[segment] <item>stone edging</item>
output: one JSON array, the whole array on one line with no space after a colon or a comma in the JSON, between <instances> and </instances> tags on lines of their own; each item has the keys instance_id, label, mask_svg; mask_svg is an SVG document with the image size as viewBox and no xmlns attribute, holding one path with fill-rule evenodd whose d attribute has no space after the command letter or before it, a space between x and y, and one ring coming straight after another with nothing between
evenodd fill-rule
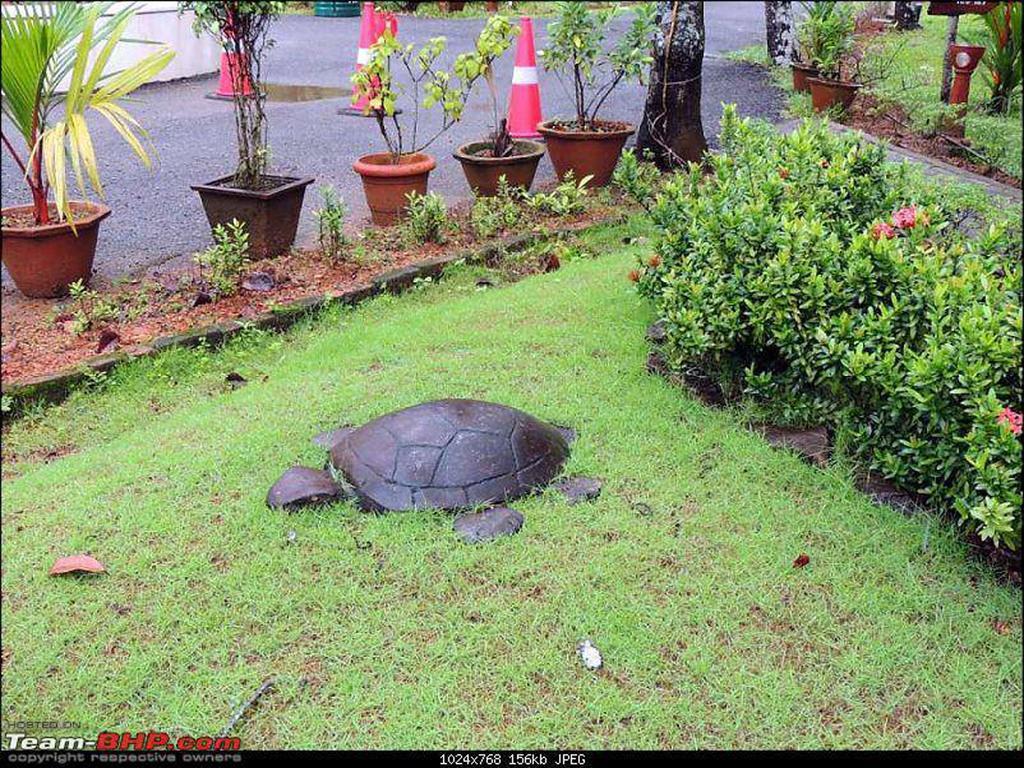
<instances>
[{"instance_id":1,"label":"stone edging","mask_svg":"<svg viewBox=\"0 0 1024 768\"><path fill-rule=\"evenodd\" d=\"M180 333L158 337L144 344L134 345L118 351L90 357L73 367L2 386L3 395L21 403L30 400L40 400L53 404L63 401L75 387L132 359L152 356L172 347L194 347L204 342L218 347L244 328L280 331L286 330L305 317L333 303L355 306L366 300L385 293L400 294L412 286L416 280L440 276L446 267L458 261L483 262L499 253L520 251L539 243L562 238L595 226L621 224L628 218L625 214L618 214L578 227L568 227L507 237L474 249L468 249L422 261L375 276L369 284L340 293L323 293L294 300L245 321L229 320Z\"/></svg>"}]
</instances>

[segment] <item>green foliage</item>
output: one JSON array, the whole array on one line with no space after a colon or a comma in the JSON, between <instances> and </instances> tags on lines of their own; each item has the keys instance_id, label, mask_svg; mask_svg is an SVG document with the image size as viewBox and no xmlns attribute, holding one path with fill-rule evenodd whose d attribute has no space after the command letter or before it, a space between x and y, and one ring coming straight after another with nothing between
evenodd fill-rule
<instances>
[{"instance_id":1,"label":"green foliage","mask_svg":"<svg viewBox=\"0 0 1024 768\"><path fill-rule=\"evenodd\" d=\"M193 30L197 36L207 33L217 37L226 52L235 54L238 65L231 69L238 163L233 180L235 186L245 189L258 189L269 165L270 155L267 145L267 125L265 109L266 93L262 86L261 72L264 52L275 43L269 36L270 26L287 7L287 3L268 0L217 2L183 0L178 3L179 14L190 10L195 14Z\"/></svg>"},{"instance_id":2,"label":"green foliage","mask_svg":"<svg viewBox=\"0 0 1024 768\"><path fill-rule=\"evenodd\" d=\"M402 226L407 239L414 243L444 243L449 225L449 218L446 204L443 197L433 192L423 195L414 192L409 194L408 215Z\"/></svg>"},{"instance_id":3,"label":"green foliage","mask_svg":"<svg viewBox=\"0 0 1024 768\"><path fill-rule=\"evenodd\" d=\"M489 18L472 51L457 55L452 72L438 68L437 61L447 49L446 37L433 37L418 52L412 43L404 47L388 29L370 48L370 61L350 78L354 87L353 104L365 96L367 100L363 113L375 118L382 137L395 162L404 154L420 152L461 119L466 102L476 82L482 77L491 79L493 62L508 49L516 31L505 16L496 15ZM442 119L439 130L424 139L419 133L420 106L424 109L441 108ZM405 80L412 87L411 102L412 109L398 113L398 100L406 91ZM401 119L411 112L412 130L401 131ZM405 70L405 77L400 80L393 71L399 65Z\"/></svg>"},{"instance_id":4,"label":"green foliage","mask_svg":"<svg viewBox=\"0 0 1024 768\"><path fill-rule=\"evenodd\" d=\"M661 178L661 171L650 161L653 157L653 153L649 150L645 150L643 161L637 157L635 148L622 153L616 166L612 179L613 183L643 207L646 211L650 212L652 203L658 190Z\"/></svg>"},{"instance_id":5,"label":"green foliage","mask_svg":"<svg viewBox=\"0 0 1024 768\"><path fill-rule=\"evenodd\" d=\"M245 224L235 219L226 225L217 225L213 230L214 245L195 256L194 261L200 268L201 279L205 280L219 296L230 296L237 292L240 279L249 258L249 236Z\"/></svg>"},{"instance_id":6,"label":"green foliage","mask_svg":"<svg viewBox=\"0 0 1024 768\"><path fill-rule=\"evenodd\" d=\"M986 50L982 62L985 72L985 79L991 94L988 107L993 114L1005 114L1009 112L1012 99L1021 90L1022 76L1022 23L1024 12L1021 2L1002 2L983 16L984 23L980 31L965 25L965 37L973 43L984 46Z\"/></svg>"},{"instance_id":7,"label":"green foliage","mask_svg":"<svg viewBox=\"0 0 1024 768\"><path fill-rule=\"evenodd\" d=\"M493 196L481 196L476 198L470 213L470 224L475 235L480 238L487 238L503 231L512 229L521 222L523 213L522 206L526 198L526 193L520 188L509 185L503 174L498 180L497 194Z\"/></svg>"},{"instance_id":8,"label":"green foliage","mask_svg":"<svg viewBox=\"0 0 1024 768\"><path fill-rule=\"evenodd\" d=\"M802 60L817 68L823 77L830 79L840 79L842 66L853 49L853 36L855 27L854 10L850 3L831 0L819 0L806 4L807 15L798 27L797 36Z\"/></svg>"},{"instance_id":9,"label":"green foliage","mask_svg":"<svg viewBox=\"0 0 1024 768\"><path fill-rule=\"evenodd\" d=\"M325 185L320 188L322 204L315 213L318 223L318 238L321 251L329 260L340 260L348 243L344 231L344 221L347 214L347 206L331 185Z\"/></svg>"},{"instance_id":10,"label":"green foliage","mask_svg":"<svg viewBox=\"0 0 1024 768\"><path fill-rule=\"evenodd\" d=\"M166 45L129 67L111 72L106 68L136 10L135 5L127 5L103 17L114 3L84 4L70 3L6 4L0 17L2 110L24 142L25 153L18 153L4 130L3 142L22 173L32 193L36 224L49 223L47 196L52 191L60 219L72 219L66 165L70 161L81 195L86 197L86 181L101 198L103 194L97 160L85 115L91 110L103 116L148 168L150 160L141 140L147 135L121 104L128 95L159 73L176 54ZM66 92L57 90L64 78L69 78Z\"/></svg>"},{"instance_id":11,"label":"green foliage","mask_svg":"<svg viewBox=\"0 0 1024 768\"><path fill-rule=\"evenodd\" d=\"M86 287L83 281L79 280L69 285L70 302L61 308L61 312L71 316L71 331L78 335L95 328L100 324L116 320L119 315L119 306L112 301L101 297L97 292Z\"/></svg>"},{"instance_id":12,"label":"green foliage","mask_svg":"<svg viewBox=\"0 0 1024 768\"><path fill-rule=\"evenodd\" d=\"M538 52L545 69L561 77L564 72L571 72L576 114L575 125L579 130L589 130L608 95L623 81L643 84L653 58L651 54L653 38L657 32L656 11L653 3L643 3L632 7L634 17L629 27L609 49L605 47L611 21L626 9L613 6L609 8L591 11L584 2L560 2L555 4L555 18L548 26L549 46Z\"/></svg>"},{"instance_id":13,"label":"green foliage","mask_svg":"<svg viewBox=\"0 0 1024 768\"><path fill-rule=\"evenodd\" d=\"M536 193L529 198L529 204L532 209L547 215L570 215L581 213L586 208L586 198L589 193L587 186L593 177L588 175L576 183L573 173L569 171L562 182L557 185L550 193Z\"/></svg>"},{"instance_id":14,"label":"green foliage","mask_svg":"<svg viewBox=\"0 0 1024 768\"><path fill-rule=\"evenodd\" d=\"M1021 413L1021 246L1019 226L1005 215L972 240L957 230L958 202L949 191L921 184L903 167L886 162L884 149L854 136L832 134L823 123L809 122L789 136L778 136L769 125L738 120L731 106L722 121L722 154L712 158L713 173L705 179L698 169L669 182L654 208L653 219L662 232L654 257L641 262L640 292L654 300L667 325L669 361L675 366L698 363L765 403L779 418L789 421L830 420L871 467L904 486L926 494L940 507L955 508L980 535L1014 548L1020 545L1020 511L1006 519L1007 510L1020 508L1020 442L996 417L1003 407Z\"/></svg>"}]
</instances>

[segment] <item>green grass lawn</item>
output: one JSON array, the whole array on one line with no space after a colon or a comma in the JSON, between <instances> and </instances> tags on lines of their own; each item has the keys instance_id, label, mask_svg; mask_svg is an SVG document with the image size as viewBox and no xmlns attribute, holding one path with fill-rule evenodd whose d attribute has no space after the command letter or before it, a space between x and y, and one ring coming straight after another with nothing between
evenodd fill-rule
<instances>
[{"instance_id":1,"label":"green grass lawn","mask_svg":"<svg viewBox=\"0 0 1024 768\"><path fill-rule=\"evenodd\" d=\"M947 19L922 13L921 19L922 29L910 32L889 32L873 41L863 66L871 92L885 104L897 104L907 111L912 127L921 132L934 132L940 117L948 108L939 101ZM971 80L970 109L966 121L966 135L975 149L979 151L993 164L1012 176L1021 178L1022 148L1021 95L1019 89L1007 116L990 115L983 108L991 93L983 77L984 67L980 65ZM793 92L790 69L772 67L774 83L789 94L788 112L796 118L812 115L810 96ZM727 54L730 58L768 66L766 47L761 44ZM960 21L960 39L964 40L981 33L981 18L965 16Z\"/></svg>"},{"instance_id":2,"label":"green grass lawn","mask_svg":"<svg viewBox=\"0 0 1024 768\"><path fill-rule=\"evenodd\" d=\"M608 747L1022 747L1021 595L975 561L947 523L875 507L854 490L842 466L818 471L745 430L733 411L710 411L646 369L643 331L652 316L624 278L642 244L622 246L623 237L643 230L635 223L588 233L587 244L601 258L572 260L559 271L481 292L473 286L479 270L463 267L441 284L351 310L335 309L282 337L253 334L221 353L179 350L120 369L99 387L11 424L4 435L2 624L4 721L68 720L90 735L101 729L217 733L266 677L278 683L234 730L246 747ZM599 501L572 507L553 491L514 504L527 518L521 534L490 545L466 546L455 538L448 515L427 512L371 516L346 504L288 514L264 507L265 491L291 463L318 465L325 457L309 440L317 431L445 395L495 400L574 427L580 432L567 470L606 479ZM87 551L107 564L110 573L96 577L48 577L56 556ZM606 668L594 674L581 667L574 646L586 636L603 651ZM222 380L235 369L251 383L231 391ZM791 564L801 552L811 558L803 570Z\"/></svg>"}]
</instances>

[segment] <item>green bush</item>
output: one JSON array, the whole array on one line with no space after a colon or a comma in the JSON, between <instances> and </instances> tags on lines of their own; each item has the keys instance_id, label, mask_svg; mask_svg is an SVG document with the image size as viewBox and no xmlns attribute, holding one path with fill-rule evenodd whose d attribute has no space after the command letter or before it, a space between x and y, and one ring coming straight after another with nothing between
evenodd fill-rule
<instances>
[{"instance_id":1,"label":"green bush","mask_svg":"<svg viewBox=\"0 0 1024 768\"><path fill-rule=\"evenodd\" d=\"M237 292L242 275L249 260L249 236L245 223L234 219L226 225L218 225L213 228L214 244L204 251L195 255L194 260L199 268L200 280L206 283L220 296L230 296Z\"/></svg>"},{"instance_id":2,"label":"green bush","mask_svg":"<svg viewBox=\"0 0 1024 768\"><path fill-rule=\"evenodd\" d=\"M900 485L928 495L937 507L957 509L966 525L983 537L1016 549L1020 544L1021 413L1021 246L1019 224L1007 213L972 237L961 231L955 194L920 181L906 166L886 162L884 148L850 135L837 135L813 121L784 137L765 124L739 120L730 106L723 117L722 153L711 159L713 173L705 177L698 168L669 182L651 214L663 234L635 274L642 293L655 301L666 324L668 362L677 367L698 364L720 376L727 385L761 401L775 418L791 422L828 421L857 456Z\"/></svg>"},{"instance_id":3,"label":"green bush","mask_svg":"<svg viewBox=\"0 0 1024 768\"><path fill-rule=\"evenodd\" d=\"M425 195L421 195L416 192L408 194L408 216L403 226L406 239L413 244L419 244L431 242L442 243L446 240L446 234L450 225L447 207L443 197L430 191Z\"/></svg>"}]
</instances>

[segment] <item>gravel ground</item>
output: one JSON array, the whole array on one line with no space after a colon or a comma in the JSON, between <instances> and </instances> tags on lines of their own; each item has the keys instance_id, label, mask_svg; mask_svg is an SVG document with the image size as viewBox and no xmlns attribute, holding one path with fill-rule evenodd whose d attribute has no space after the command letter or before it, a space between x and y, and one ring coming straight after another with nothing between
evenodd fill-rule
<instances>
[{"instance_id":1,"label":"gravel ground","mask_svg":"<svg viewBox=\"0 0 1024 768\"><path fill-rule=\"evenodd\" d=\"M108 280L160 266L176 266L210 242L210 232L198 197L189 184L215 179L234 170L232 103L203 98L216 87L214 75L142 88L130 110L148 130L159 157L153 172L145 170L100 117L92 116L93 133L109 204L115 213L102 226L96 261L97 274ZM268 103L269 134L274 172L317 177L317 184L334 184L350 207L350 220L360 224L368 214L359 180L350 167L357 156L384 148L374 123L365 118L338 115L338 109L349 102L344 97L312 101ZM763 15L761 2L710 2L706 4L707 49L704 66L703 103L705 130L713 143L723 102L736 102L742 114L778 118L783 101L758 68L722 58L722 54L763 40ZM272 31L276 41L265 64L266 82L347 87L357 48L359 19L333 19L286 15ZM459 164L449 157L455 146L488 133L490 107L484 87L472 96L464 121L440 138L430 149L439 161L429 186L453 203L470 195ZM447 35L452 53L467 49L484 21L399 18L399 39L419 44L436 35ZM644 89L629 84L616 90L601 113L607 117L638 122L644 101ZM552 75L540 71L544 118L571 114L571 100ZM26 202L27 195L14 164L4 152L2 164L2 201L5 206ZM297 242L307 245L315 240L314 210L319 203L315 184L307 194ZM510 51L497 66L497 82L510 83L515 51ZM546 157L538 172L538 182L552 179L554 173ZM544 19L535 21L538 49L544 46L546 38ZM7 272L3 272L4 293L12 290ZM426 129L437 122L428 112Z\"/></svg>"}]
</instances>

